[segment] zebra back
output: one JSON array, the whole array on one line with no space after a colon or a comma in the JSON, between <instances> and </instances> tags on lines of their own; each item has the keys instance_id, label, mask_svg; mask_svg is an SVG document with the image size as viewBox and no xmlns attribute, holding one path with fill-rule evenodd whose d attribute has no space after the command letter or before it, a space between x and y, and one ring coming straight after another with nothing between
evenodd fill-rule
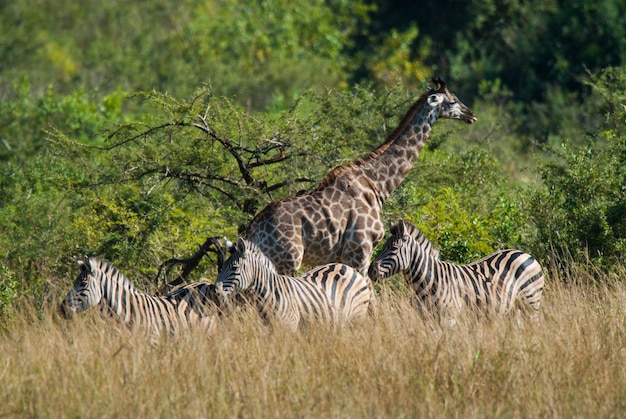
<instances>
[{"instance_id":1,"label":"zebra back","mask_svg":"<svg viewBox=\"0 0 626 419\"><path fill-rule=\"evenodd\" d=\"M368 286L368 281L353 268L342 264L330 264L318 267L298 277L293 277L277 273L273 265L256 244L247 240L240 238L235 245L231 255L225 264L216 281L216 287L227 299L247 290L260 303L259 310L267 317L272 317L296 329L301 320L310 319L333 322L351 321L364 316L367 312L373 296Z\"/></svg>"},{"instance_id":2,"label":"zebra back","mask_svg":"<svg viewBox=\"0 0 626 419\"><path fill-rule=\"evenodd\" d=\"M541 266L530 254L511 249L496 252L475 262L465 265L458 265L438 260L430 250L432 246L426 237L414 226L402 220L391 238L386 242L380 253L371 266L370 275L372 279L381 280L401 271L420 300L441 309L453 308L458 309L464 306L477 306L503 313L507 312L520 300L535 310L539 309L544 285L544 278Z\"/></svg>"},{"instance_id":3,"label":"zebra back","mask_svg":"<svg viewBox=\"0 0 626 419\"><path fill-rule=\"evenodd\" d=\"M153 296L138 291L122 272L113 265L100 259L92 257L77 261L81 270L71 289L63 301L60 308L66 318L70 318L75 314L94 307L99 307L101 311L120 318L123 323L138 327L144 327L158 334L163 330L176 333L182 327L193 325L210 330L214 325L217 299L212 284L200 283L191 284L164 296Z\"/></svg>"}]
</instances>

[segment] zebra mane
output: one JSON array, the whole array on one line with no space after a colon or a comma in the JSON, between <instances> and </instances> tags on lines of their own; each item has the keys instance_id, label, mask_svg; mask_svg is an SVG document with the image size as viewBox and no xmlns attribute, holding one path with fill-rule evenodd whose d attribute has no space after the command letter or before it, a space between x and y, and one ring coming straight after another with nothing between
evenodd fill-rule
<instances>
[{"instance_id":1,"label":"zebra mane","mask_svg":"<svg viewBox=\"0 0 626 419\"><path fill-rule=\"evenodd\" d=\"M397 223L393 224L390 229L393 236L398 236L404 234L411 236L423 249L429 252L432 257L439 259L439 250L425 235L425 234L414 225L405 220L400 219Z\"/></svg>"},{"instance_id":2,"label":"zebra mane","mask_svg":"<svg viewBox=\"0 0 626 419\"><path fill-rule=\"evenodd\" d=\"M237 243L233 247L233 255L230 257L252 257L256 259L259 263L266 267L271 271L277 273L276 267L269 257L266 256L258 245L255 243L246 239L240 238Z\"/></svg>"},{"instance_id":3,"label":"zebra mane","mask_svg":"<svg viewBox=\"0 0 626 419\"><path fill-rule=\"evenodd\" d=\"M89 270L92 275L97 271L108 278L113 281L124 283L124 288L134 292L136 289L133 283L113 264L97 257L90 257L85 259L86 266L81 268Z\"/></svg>"}]
</instances>

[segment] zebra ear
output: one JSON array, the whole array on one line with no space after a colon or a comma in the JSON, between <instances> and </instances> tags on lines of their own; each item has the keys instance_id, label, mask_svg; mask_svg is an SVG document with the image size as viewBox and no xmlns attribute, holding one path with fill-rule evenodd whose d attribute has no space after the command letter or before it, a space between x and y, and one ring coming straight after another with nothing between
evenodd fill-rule
<instances>
[{"instance_id":1,"label":"zebra ear","mask_svg":"<svg viewBox=\"0 0 626 419\"><path fill-rule=\"evenodd\" d=\"M85 256L81 259L76 258L76 262L81 270L83 272L87 271L91 273L92 269L89 258Z\"/></svg>"},{"instance_id":2,"label":"zebra ear","mask_svg":"<svg viewBox=\"0 0 626 419\"><path fill-rule=\"evenodd\" d=\"M402 220L400 218L399 220L395 222L396 223L390 221L389 224L389 228L392 235L394 235L397 233L398 233L399 226Z\"/></svg>"},{"instance_id":3,"label":"zebra ear","mask_svg":"<svg viewBox=\"0 0 626 419\"><path fill-rule=\"evenodd\" d=\"M407 230L405 222L403 219L399 219L396 225L396 229L397 233L401 236L405 236L407 234Z\"/></svg>"},{"instance_id":4,"label":"zebra ear","mask_svg":"<svg viewBox=\"0 0 626 419\"><path fill-rule=\"evenodd\" d=\"M223 245L221 245L225 254L227 253L231 253L234 251L235 247L235 246L228 238L224 237L223 238Z\"/></svg>"},{"instance_id":5,"label":"zebra ear","mask_svg":"<svg viewBox=\"0 0 626 419\"><path fill-rule=\"evenodd\" d=\"M242 259L247 257L246 252L246 247L244 239L240 237L237 241L235 245L235 249Z\"/></svg>"}]
</instances>

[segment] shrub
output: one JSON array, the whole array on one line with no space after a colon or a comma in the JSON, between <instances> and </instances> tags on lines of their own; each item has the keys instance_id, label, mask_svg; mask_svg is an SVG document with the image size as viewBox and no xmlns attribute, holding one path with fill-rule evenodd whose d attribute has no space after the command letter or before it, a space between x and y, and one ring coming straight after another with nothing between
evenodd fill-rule
<instances>
[{"instance_id":1,"label":"shrub","mask_svg":"<svg viewBox=\"0 0 626 419\"><path fill-rule=\"evenodd\" d=\"M531 214L537 228L537 240L536 247L545 253L552 249L560 255L571 253L575 260L584 262L587 258L606 266L616 259L621 259L626 251L626 147L626 94L626 68L618 69L610 68L597 75L592 75L589 83L606 105L600 109L604 112L605 122L601 128L589 136L585 146L572 147L564 144L559 147L545 147L551 159L543 164L540 171L543 182L542 187L531 196Z\"/></svg>"}]
</instances>

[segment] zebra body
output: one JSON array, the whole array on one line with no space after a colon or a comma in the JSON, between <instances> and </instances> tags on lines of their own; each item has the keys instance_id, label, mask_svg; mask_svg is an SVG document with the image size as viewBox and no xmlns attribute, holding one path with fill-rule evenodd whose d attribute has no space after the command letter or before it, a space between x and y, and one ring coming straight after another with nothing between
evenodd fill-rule
<instances>
[{"instance_id":1,"label":"zebra body","mask_svg":"<svg viewBox=\"0 0 626 419\"><path fill-rule=\"evenodd\" d=\"M436 308L440 311L459 310L464 306L479 307L502 314L508 312L519 302L525 303L529 308L539 310L544 284L544 278L541 266L531 255L517 250L505 250L496 252L475 262L465 265L457 265L439 260L437 251L423 233L409 223L401 220L391 228L392 236L385 243L379 254L370 266L369 275L372 280L381 280L401 272L419 299L427 307Z\"/></svg>"},{"instance_id":2,"label":"zebra body","mask_svg":"<svg viewBox=\"0 0 626 419\"><path fill-rule=\"evenodd\" d=\"M334 323L350 322L365 317L369 310L373 310L375 303L369 280L361 275L358 271L347 265L338 263L320 266L297 277L293 277L279 274L270 259L266 257L257 245L241 237L233 247L231 255L224 265L215 283L217 293L221 294L226 301L241 293L254 298L262 315L267 318L273 318L295 330L303 321L316 320Z\"/></svg>"},{"instance_id":3,"label":"zebra body","mask_svg":"<svg viewBox=\"0 0 626 419\"><path fill-rule=\"evenodd\" d=\"M181 328L198 327L210 332L214 328L217 311L216 298L213 284L200 282L189 284L163 296L153 296L138 291L130 281L113 265L98 258L92 257L77 261L81 271L61 305L61 311L66 318L70 318L76 313L98 306L103 313L108 313L121 319L123 323L128 324L135 328L145 328L157 335L164 330L171 333L177 333Z\"/></svg>"}]
</instances>

